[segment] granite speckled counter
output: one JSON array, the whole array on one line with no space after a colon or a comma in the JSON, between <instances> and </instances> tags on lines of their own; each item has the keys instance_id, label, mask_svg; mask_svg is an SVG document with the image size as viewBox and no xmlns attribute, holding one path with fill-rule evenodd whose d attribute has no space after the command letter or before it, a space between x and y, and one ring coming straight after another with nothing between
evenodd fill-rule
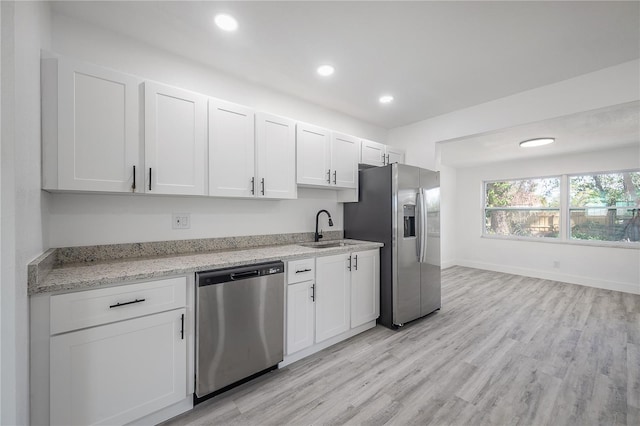
<instances>
[{"instance_id":1,"label":"granite speckled counter","mask_svg":"<svg viewBox=\"0 0 640 426\"><path fill-rule=\"evenodd\" d=\"M189 251L192 247L184 248L185 241L137 244L102 246L95 246L84 248L73 248L74 255L69 257L69 249L51 249L33 261L29 266L28 295L79 290L128 283L138 280L155 279L178 275L190 274L200 271L279 260L286 261L295 259L322 256L381 248L383 243L374 242L347 240L350 244L341 247L321 248L306 247L298 244L309 241L309 234L284 234L290 238L261 238L259 247L248 246L252 240L248 239L245 245L232 241L230 247L224 248L224 244L218 244L219 248L204 252L197 249L203 247L202 242L222 239L198 240L195 251L183 253L174 253L176 247ZM121 255L131 249L140 254L141 248L146 256L125 258ZM282 242L283 240L290 243L267 245L273 242ZM157 255L151 257L148 253L150 249Z\"/></svg>"}]
</instances>

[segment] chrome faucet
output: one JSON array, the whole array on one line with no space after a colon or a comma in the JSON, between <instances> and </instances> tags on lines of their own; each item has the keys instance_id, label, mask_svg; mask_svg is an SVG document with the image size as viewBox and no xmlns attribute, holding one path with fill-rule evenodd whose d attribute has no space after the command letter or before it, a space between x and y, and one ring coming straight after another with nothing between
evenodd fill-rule
<instances>
[{"instance_id":1,"label":"chrome faucet","mask_svg":"<svg viewBox=\"0 0 640 426\"><path fill-rule=\"evenodd\" d=\"M322 212L326 213L328 217L328 223L331 228L333 226L333 222L330 214L327 210L323 209L317 213L316 218L315 227L315 231L314 242L318 242L321 237L322 239L323 235L322 234L318 232L318 227L319 217Z\"/></svg>"}]
</instances>

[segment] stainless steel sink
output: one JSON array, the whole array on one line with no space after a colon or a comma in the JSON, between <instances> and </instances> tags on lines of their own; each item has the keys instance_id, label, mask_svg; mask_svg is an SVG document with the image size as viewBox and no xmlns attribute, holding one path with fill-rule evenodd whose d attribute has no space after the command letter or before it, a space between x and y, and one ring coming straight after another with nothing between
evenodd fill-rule
<instances>
[{"instance_id":1,"label":"stainless steel sink","mask_svg":"<svg viewBox=\"0 0 640 426\"><path fill-rule=\"evenodd\" d=\"M322 249L327 248L332 248L343 247L358 244L353 242L341 240L336 240L332 241L322 241L316 242L302 243L298 244L298 245L310 248Z\"/></svg>"}]
</instances>

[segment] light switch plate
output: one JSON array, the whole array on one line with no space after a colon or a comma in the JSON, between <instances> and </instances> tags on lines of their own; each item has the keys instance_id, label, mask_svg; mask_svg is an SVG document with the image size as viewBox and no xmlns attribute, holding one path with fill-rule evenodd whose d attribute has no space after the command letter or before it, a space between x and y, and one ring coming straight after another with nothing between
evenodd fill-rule
<instances>
[{"instance_id":1,"label":"light switch plate","mask_svg":"<svg viewBox=\"0 0 640 426\"><path fill-rule=\"evenodd\" d=\"M190 227L190 213L173 213L172 216L172 229L189 229Z\"/></svg>"}]
</instances>

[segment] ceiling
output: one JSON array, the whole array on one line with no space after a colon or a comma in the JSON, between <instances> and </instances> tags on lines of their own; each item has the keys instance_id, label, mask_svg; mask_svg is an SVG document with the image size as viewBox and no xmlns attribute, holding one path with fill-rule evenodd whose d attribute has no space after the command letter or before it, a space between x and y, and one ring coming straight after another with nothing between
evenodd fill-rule
<instances>
[{"instance_id":1,"label":"ceiling","mask_svg":"<svg viewBox=\"0 0 640 426\"><path fill-rule=\"evenodd\" d=\"M119 2L51 2L54 13L68 15L148 43L250 82L283 92L386 128L393 128L640 58L640 2L555 2L551 1L531 2L362 2L281 2L135 1ZM236 33L224 33L212 25L213 15L219 12L231 13L240 22ZM331 63L337 71L329 78L320 78L314 70L323 63ZM391 93L396 99L389 105L378 104L378 96Z\"/></svg>"},{"instance_id":2,"label":"ceiling","mask_svg":"<svg viewBox=\"0 0 640 426\"><path fill-rule=\"evenodd\" d=\"M640 102L631 102L623 104L579 113L472 136L440 142L439 146L441 163L453 167L465 167L508 160L527 159L548 156L601 150L604 145L609 149L633 145L638 146L640 134ZM554 144L533 148L520 148L519 142L531 139L533 134L537 137L552 137L556 139Z\"/></svg>"}]
</instances>

